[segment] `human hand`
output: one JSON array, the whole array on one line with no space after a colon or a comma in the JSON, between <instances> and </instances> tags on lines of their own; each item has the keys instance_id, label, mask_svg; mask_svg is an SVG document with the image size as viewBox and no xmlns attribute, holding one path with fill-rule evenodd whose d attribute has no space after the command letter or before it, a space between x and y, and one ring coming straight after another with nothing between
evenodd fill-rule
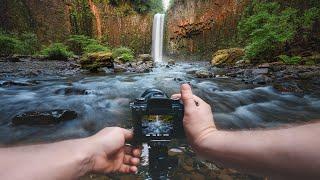
<instances>
[{"instance_id":1,"label":"human hand","mask_svg":"<svg viewBox=\"0 0 320 180\"><path fill-rule=\"evenodd\" d=\"M186 135L192 147L199 153L204 150L205 144L205 140L213 133L217 131L214 121L212 112L211 107L207 103L197 96L193 95L191 88L188 84L183 84L181 87L181 94L176 94L172 96L172 99L182 99L184 106L184 117L183 122Z\"/></svg>"},{"instance_id":2,"label":"human hand","mask_svg":"<svg viewBox=\"0 0 320 180\"><path fill-rule=\"evenodd\" d=\"M138 171L137 167L140 162L140 158L141 150L137 148L133 148L125 145L126 141L127 141L133 138L133 133L130 131L125 129L114 127L116 128L105 128L95 135L86 139L86 144L90 146L89 150L91 158L92 164L92 172L103 173L117 173L115 172L124 173L135 173Z\"/></svg>"}]
</instances>

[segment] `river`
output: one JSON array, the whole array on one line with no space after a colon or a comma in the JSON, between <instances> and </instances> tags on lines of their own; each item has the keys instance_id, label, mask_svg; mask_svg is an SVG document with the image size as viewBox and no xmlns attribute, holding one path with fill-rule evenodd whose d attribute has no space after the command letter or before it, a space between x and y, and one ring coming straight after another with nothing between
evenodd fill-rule
<instances>
[{"instance_id":1,"label":"river","mask_svg":"<svg viewBox=\"0 0 320 180\"><path fill-rule=\"evenodd\" d=\"M132 127L129 103L149 88L158 88L170 95L179 91L179 87L182 82L189 82L192 86L195 94L199 96L212 105L217 126L221 129L239 129L270 128L289 123L304 122L320 118L320 97L313 95L299 95L279 93L271 87L262 87L244 84L243 82L227 78L205 79L198 79L187 73L202 67L203 63L190 63L182 62L169 68L164 65L158 65L153 72L142 74L91 75L85 74L74 76L63 75L57 76L42 76L31 78L16 78L0 79L2 81L11 80L17 82L33 82L32 86L22 86L0 87L0 144L7 144L42 142L50 142L58 140L88 136L107 126L121 126L127 128ZM12 126L11 119L17 115L29 111L47 111L55 109L69 109L77 112L78 116L75 120L48 126ZM178 147L182 145L178 144L174 145Z\"/></svg>"}]
</instances>

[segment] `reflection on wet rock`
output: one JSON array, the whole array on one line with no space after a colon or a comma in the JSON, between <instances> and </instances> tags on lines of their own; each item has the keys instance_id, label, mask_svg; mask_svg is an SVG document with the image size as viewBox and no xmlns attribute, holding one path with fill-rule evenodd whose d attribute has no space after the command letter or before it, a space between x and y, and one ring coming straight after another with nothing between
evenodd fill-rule
<instances>
[{"instance_id":1,"label":"reflection on wet rock","mask_svg":"<svg viewBox=\"0 0 320 180\"><path fill-rule=\"evenodd\" d=\"M77 118L77 113L73 111L67 110L52 110L54 111L36 112L27 112L20 115L15 116L12 120L12 124L15 126L22 125L27 125L31 126L38 125L50 125L60 123L60 122L72 120Z\"/></svg>"}]
</instances>

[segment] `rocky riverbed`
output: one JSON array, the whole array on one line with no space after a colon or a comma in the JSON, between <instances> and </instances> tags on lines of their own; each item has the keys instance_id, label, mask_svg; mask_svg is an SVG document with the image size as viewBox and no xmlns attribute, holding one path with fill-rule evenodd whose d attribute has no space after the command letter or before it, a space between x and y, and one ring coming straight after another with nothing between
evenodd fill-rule
<instances>
[{"instance_id":1,"label":"rocky riverbed","mask_svg":"<svg viewBox=\"0 0 320 180\"><path fill-rule=\"evenodd\" d=\"M272 86L280 92L287 93L291 93L302 94L309 93L313 94L315 93L319 93L318 89L320 88L320 66L312 65L314 66L298 65L286 65L280 62L276 62L272 63L266 63L258 65L236 65L223 68L213 67L209 64L200 70L188 72L199 78L229 78L241 81L246 84L249 84L261 86Z\"/></svg>"},{"instance_id":2,"label":"rocky riverbed","mask_svg":"<svg viewBox=\"0 0 320 180\"><path fill-rule=\"evenodd\" d=\"M129 103L137 97L145 90L149 88L160 88L169 95L177 93L182 82L188 82L192 85L195 94L202 98L214 107L215 120L219 128L228 130L233 129L269 128L291 123L307 122L319 118L320 97L317 83L306 91L302 88L304 84L300 84L302 91L286 91L279 91L272 86L274 82L292 74L300 75L291 77L292 82L304 81L301 76L306 73L318 73L318 66L301 66L297 67L275 64L266 64L258 66L236 66L228 68L215 68L204 62L173 62L156 65L149 72L141 73L126 71L122 73L114 72L113 68L101 69L100 73L94 73L81 69L76 60L66 61L53 61L37 60L26 57L20 57L18 61L6 60L0 61L0 107L0 144L13 144L41 142L50 142L64 139L86 137L93 134L103 128L109 126L119 126L128 128L132 127ZM178 163L170 173L171 179L260 179L236 171L220 167L197 158L184 140L171 143L169 155L178 159ZM141 169L138 175L112 175L108 176L90 175L82 179L143 179L148 178L148 156L147 149L145 149ZM266 76L273 80L263 83L253 81L260 75ZM308 75L305 83L318 82L319 76ZM283 72L283 76L276 76L278 72ZM283 80L283 84L290 82Z\"/></svg>"}]
</instances>

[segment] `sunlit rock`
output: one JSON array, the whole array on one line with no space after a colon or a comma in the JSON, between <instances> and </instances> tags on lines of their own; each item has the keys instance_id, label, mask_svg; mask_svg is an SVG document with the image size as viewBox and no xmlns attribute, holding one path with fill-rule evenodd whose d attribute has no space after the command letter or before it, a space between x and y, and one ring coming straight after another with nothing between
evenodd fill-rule
<instances>
[{"instance_id":1,"label":"sunlit rock","mask_svg":"<svg viewBox=\"0 0 320 180\"><path fill-rule=\"evenodd\" d=\"M227 49L219 50L213 54L212 60L211 63L214 66L223 66L221 67L228 65L232 65L236 64L236 62L240 60L245 54L245 53L244 49L238 48L230 48L232 49Z\"/></svg>"}]
</instances>

